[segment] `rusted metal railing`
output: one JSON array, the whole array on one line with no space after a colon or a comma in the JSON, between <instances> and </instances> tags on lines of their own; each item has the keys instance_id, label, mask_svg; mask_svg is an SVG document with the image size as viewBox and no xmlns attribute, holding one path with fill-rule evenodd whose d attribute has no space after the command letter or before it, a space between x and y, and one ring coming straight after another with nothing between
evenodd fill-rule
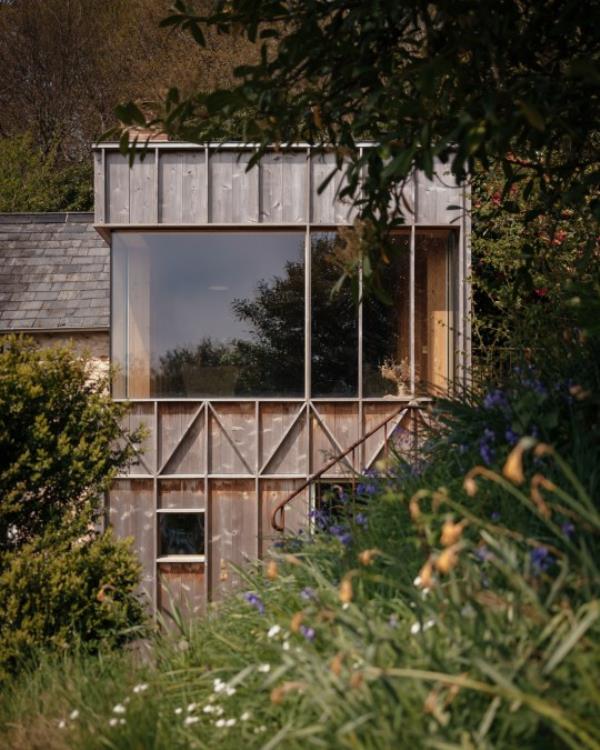
<instances>
[{"instance_id":1,"label":"rusted metal railing","mask_svg":"<svg viewBox=\"0 0 600 750\"><path fill-rule=\"evenodd\" d=\"M285 519L284 512L287 505L337 464L352 453L352 470L354 474L359 473L354 468L354 453L358 447L380 430L384 428L384 453L387 459L388 449L388 440L387 427L390 422L404 412L415 412L419 414L423 407L417 402L412 401L403 404L381 422L362 436L343 452L333 458L298 487L276 506L271 515L271 525L274 530L281 532L285 531Z\"/></svg>"}]
</instances>

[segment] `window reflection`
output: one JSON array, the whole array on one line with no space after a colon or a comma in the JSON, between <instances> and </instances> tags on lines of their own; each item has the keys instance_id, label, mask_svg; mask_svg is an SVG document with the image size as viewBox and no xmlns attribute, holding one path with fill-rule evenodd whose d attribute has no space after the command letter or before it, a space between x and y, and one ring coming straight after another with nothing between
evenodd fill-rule
<instances>
[{"instance_id":1,"label":"window reflection","mask_svg":"<svg viewBox=\"0 0 600 750\"><path fill-rule=\"evenodd\" d=\"M159 521L159 557L165 557L177 555L199 555L204 554L204 528L205 518L204 513L159 513L158 517Z\"/></svg>"},{"instance_id":2,"label":"window reflection","mask_svg":"<svg viewBox=\"0 0 600 750\"><path fill-rule=\"evenodd\" d=\"M113 236L113 359L122 372L115 381L116 396L150 397L275 395L302 396L304 391L304 236L302 232L238 233L229 232L183 233L156 232L143 234L120 232Z\"/></svg>"},{"instance_id":3,"label":"window reflection","mask_svg":"<svg viewBox=\"0 0 600 750\"><path fill-rule=\"evenodd\" d=\"M365 396L376 397L388 395L393 396L401 396L410 394L410 353L409 349L410 311L410 262L409 247L410 243L408 235L397 235L394 240L392 255L387 273L382 274L381 283L383 294L379 297L372 293L363 298L363 390Z\"/></svg>"},{"instance_id":4,"label":"window reflection","mask_svg":"<svg viewBox=\"0 0 600 750\"><path fill-rule=\"evenodd\" d=\"M358 309L354 295L349 285L345 285L340 291L332 296L332 291L341 271L331 262L337 240L337 234L324 232L311 235L311 388L313 396L356 396L358 381Z\"/></svg>"}]
</instances>

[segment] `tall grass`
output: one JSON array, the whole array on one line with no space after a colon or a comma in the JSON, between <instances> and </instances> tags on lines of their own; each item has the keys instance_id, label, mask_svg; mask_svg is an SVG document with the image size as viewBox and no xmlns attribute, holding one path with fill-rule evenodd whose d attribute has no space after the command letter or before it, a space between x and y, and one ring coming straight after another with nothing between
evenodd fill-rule
<instances>
[{"instance_id":1,"label":"tall grass","mask_svg":"<svg viewBox=\"0 0 600 750\"><path fill-rule=\"evenodd\" d=\"M242 572L242 590L198 623L182 625L175 635L154 639L144 657L134 653L42 659L37 667L4 692L0 705L0 742L9 748L292 748L348 748L363 750L404 747L461 748L600 748L600 640L598 553L600 518L595 504L566 464L548 447L526 438L510 452L502 473L480 466L457 478L453 461L416 477L396 466L364 480L370 499L367 520L349 514L345 536L323 532L303 542L292 540L263 565ZM489 517L489 507L520 507L514 523Z\"/></svg>"}]
</instances>

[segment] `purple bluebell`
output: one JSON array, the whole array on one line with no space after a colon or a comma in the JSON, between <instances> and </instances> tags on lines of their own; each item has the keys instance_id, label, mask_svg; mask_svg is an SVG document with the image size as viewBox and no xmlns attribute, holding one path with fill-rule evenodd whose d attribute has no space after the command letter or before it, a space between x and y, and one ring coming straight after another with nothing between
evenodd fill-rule
<instances>
[{"instance_id":1,"label":"purple bluebell","mask_svg":"<svg viewBox=\"0 0 600 750\"><path fill-rule=\"evenodd\" d=\"M365 513L361 512L357 513L354 519L356 524L360 526L365 526L365 528L368 524L368 519Z\"/></svg>"},{"instance_id":2,"label":"purple bluebell","mask_svg":"<svg viewBox=\"0 0 600 750\"><path fill-rule=\"evenodd\" d=\"M310 587L305 587L300 593L300 597L305 600L308 601L314 600L316 597L315 590Z\"/></svg>"},{"instance_id":3,"label":"purple bluebell","mask_svg":"<svg viewBox=\"0 0 600 750\"><path fill-rule=\"evenodd\" d=\"M263 602L257 594L253 592L247 592L244 594L244 598L248 604L256 608L262 616L265 612L265 607Z\"/></svg>"},{"instance_id":4,"label":"purple bluebell","mask_svg":"<svg viewBox=\"0 0 600 750\"><path fill-rule=\"evenodd\" d=\"M510 428L508 428L505 433L505 438L508 444L512 446L513 445L517 443L519 439L519 435Z\"/></svg>"},{"instance_id":5,"label":"purple bluebell","mask_svg":"<svg viewBox=\"0 0 600 750\"><path fill-rule=\"evenodd\" d=\"M314 628L304 625L300 625L299 631L303 635L305 639L312 642L315 638L316 634Z\"/></svg>"},{"instance_id":6,"label":"purple bluebell","mask_svg":"<svg viewBox=\"0 0 600 750\"><path fill-rule=\"evenodd\" d=\"M561 530L566 537L570 539L573 535L575 531L575 526L570 521L566 521L561 524Z\"/></svg>"},{"instance_id":7,"label":"purple bluebell","mask_svg":"<svg viewBox=\"0 0 600 750\"><path fill-rule=\"evenodd\" d=\"M530 554L530 557L534 573L539 574L547 571L552 566L555 561L553 557L547 548L543 546L539 546L532 550Z\"/></svg>"},{"instance_id":8,"label":"purple bluebell","mask_svg":"<svg viewBox=\"0 0 600 750\"><path fill-rule=\"evenodd\" d=\"M490 515L491 520L494 522L499 522L501 518L501 515L499 511L493 511Z\"/></svg>"},{"instance_id":9,"label":"purple bluebell","mask_svg":"<svg viewBox=\"0 0 600 750\"><path fill-rule=\"evenodd\" d=\"M508 405L508 401L505 393L498 389L496 389L487 393L483 400L483 407L488 410L496 408L506 408Z\"/></svg>"},{"instance_id":10,"label":"purple bluebell","mask_svg":"<svg viewBox=\"0 0 600 750\"><path fill-rule=\"evenodd\" d=\"M495 451L488 443L481 441L479 450L481 457L486 465L490 465L493 461L495 457Z\"/></svg>"}]
</instances>

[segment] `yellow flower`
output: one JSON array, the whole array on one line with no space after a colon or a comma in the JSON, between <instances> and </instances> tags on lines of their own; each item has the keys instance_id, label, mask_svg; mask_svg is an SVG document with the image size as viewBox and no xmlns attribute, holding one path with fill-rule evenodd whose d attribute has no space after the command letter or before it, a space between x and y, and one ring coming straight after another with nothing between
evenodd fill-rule
<instances>
[{"instance_id":1,"label":"yellow flower","mask_svg":"<svg viewBox=\"0 0 600 750\"><path fill-rule=\"evenodd\" d=\"M344 604L351 602L353 597L353 591L351 579L351 575L346 575L342 580L340 584L339 591L339 597L340 601Z\"/></svg>"},{"instance_id":2,"label":"yellow flower","mask_svg":"<svg viewBox=\"0 0 600 750\"><path fill-rule=\"evenodd\" d=\"M443 525L441 536L441 545L448 548L458 542L462 535L463 530L466 524L464 520L459 523L455 523L451 520L446 520Z\"/></svg>"},{"instance_id":3,"label":"yellow flower","mask_svg":"<svg viewBox=\"0 0 600 750\"><path fill-rule=\"evenodd\" d=\"M274 560L270 560L267 565L266 570L266 577L272 581L276 579L278 575L278 568L277 564Z\"/></svg>"},{"instance_id":4,"label":"yellow flower","mask_svg":"<svg viewBox=\"0 0 600 750\"><path fill-rule=\"evenodd\" d=\"M525 480L523 469L523 455L525 451L531 448L535 445L535 439L528 437L523 437L517 444L510 453L506 461L502 472L504 477L516 484L521 485Z\"/></svg>"},{"instance_id":5,"label":"yellow flower","mask_svg":"<svg viewBox=\"0 0 600 750\"><path fill-rule=\"evenodd\" d=\"M447 574L455 567L458 562L458 553L460 549L460 544L455 544L442 551L436 560L435 564L438 571L443 574Z\"/></svg>"},{"instance_id":6,"label":"yellow flower","mask_svg":"<svg viewBox=\"0 0 600 750\"><path fill-rule=\"evenodd\" d=\"M430 557L425 563L421 569L417 577L419 587L424 589L428 589L432 587L433 583L433 563Z\"/></svg>"},{"instance_id":7,"label":"yellow flower","mask_svg":"<svg viewBox=\"0 0 600 750\"><path fill-rule=\"evenodd\" d=\"M300 627L304 618L304 612L298 612L293 615L290 623L290 627L291 631L295 633L299 632Z\"/></svg>"},{"instance_id":8,"label":"yellow flower","mask_svg":"<svg viewBox=\"0 0 600 750\"><path fill-rule=\"evenodd\" d=\"M380 554L379 550L375 548L361 551L358 556L358 559L361 564L366 566L370 565L373 561L374 557Z\"/></svg>"}]
</instances>

